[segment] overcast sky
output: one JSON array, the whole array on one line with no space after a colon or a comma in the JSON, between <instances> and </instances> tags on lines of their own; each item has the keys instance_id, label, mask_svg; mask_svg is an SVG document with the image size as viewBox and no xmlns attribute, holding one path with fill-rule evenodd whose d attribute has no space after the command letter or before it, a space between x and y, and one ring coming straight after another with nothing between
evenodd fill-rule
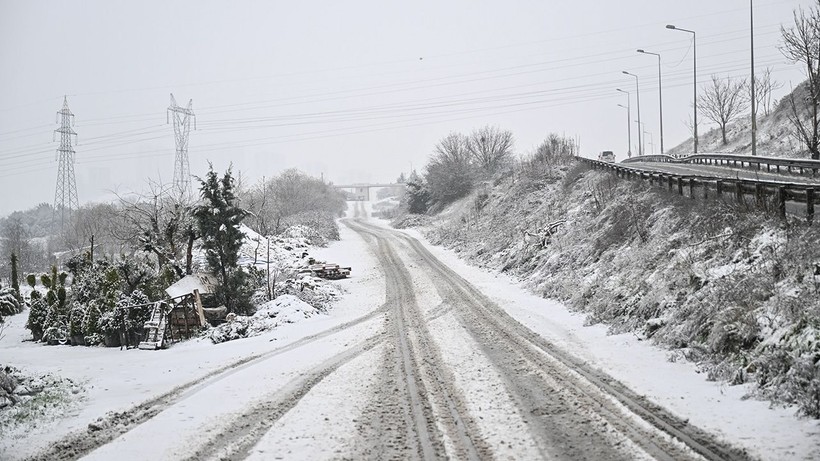
<instances>
[{"instance_id":1,"label":"overcast sky","mask_svg":"<svg viewBox=\"0 0 820 461\"><path fill-rule=\"evenodd\" d=\"M706 82L710 75L749 77L749 0L502 1L424 0L401 2L378 0L324 1L0 1L0 214L54 200L57 165L52 133L64 94L77 119L76 174L80 203L104 200L112 193L144 190L148 178L171 182L175 149L173 127L165 124L170 92L182 106L192 99L198 128L190 134L189 156L192 174L203 175L209 160L220 171L232 163L249 183L293 167L338 183L394 180L400 173L423 166L437 140L452 131L465 132L489 124L514 132L517 154L527 154L551 132L579 138L584 156L595 156L599 150L614 150L620 161L627 148L625 97L614 88L631 91L635 119L635 80L620 73L625 69L640 76L642 119L658 151L659 137L657 58L636 53L637 47L662 54L665 148L671 148L687 139L693 87L691 34L665 29L668 23L697 31L699 82ZM781 24L791 24L793 9L814 3L810 0L756 0L755 5L755 51L758 71L771 67L775 78L785 84L778 97L805 78L799 67L786 62L779 50Z\"/></svg>"}]
</instances>

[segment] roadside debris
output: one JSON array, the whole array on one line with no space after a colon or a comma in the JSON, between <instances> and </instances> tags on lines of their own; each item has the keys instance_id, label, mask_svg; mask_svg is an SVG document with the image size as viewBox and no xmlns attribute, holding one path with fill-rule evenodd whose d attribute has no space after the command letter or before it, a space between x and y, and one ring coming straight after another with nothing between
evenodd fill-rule
<instances>
[{"instance_id":1,"label":"roadside debris","mask_svg":"<svg viewBox=\"0 0 820 461\"><path fill-rule=\"evenodd\" d=\"M351 267L340 267L340 265L335 263L313 263L306 268L298 270L301 273L310 273L313 275L321 278L335 280L345 278L349 276L352 269Z\"/></svg>"}]
</instances>

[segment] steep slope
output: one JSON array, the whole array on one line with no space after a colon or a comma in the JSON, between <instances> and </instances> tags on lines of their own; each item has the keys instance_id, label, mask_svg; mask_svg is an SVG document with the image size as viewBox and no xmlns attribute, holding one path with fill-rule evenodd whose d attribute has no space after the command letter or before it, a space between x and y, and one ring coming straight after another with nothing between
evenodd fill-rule
<instances>
[{"instance_id":1,"label":"steep slope","mask_svg":"<svg viewBox=\"0 0 820 461\"><path fill-rule=\"evenodd\" d=\"M820 302L817 297L818 281L814 275L820 263L820 250L816 244L820 231L797 222L786 223L730 202L689 200L643 184L621 181L606 173L592 171L577 163L553 169L548 177L523 172L483 186L433 219L427 233L431 240L452 248L477 264L519 276L535 293L558 299L587 314L589 323L607 323L614 332L630 331L671 350L670 359L683 358L699 362L713 379L724 379L732 383L757 382L761 394L778 401L796 403L803 413L820 418Z\"/></svg>"},{"instance_id":2,"label":"steep slope","mask_svg":"<svg viewBox=\"0 0 820 461\"><path fill-rule=\"evenodd\" d=\"M796 134L790 118L792 110L788 94L778 102L770 114L759 113L757 121L757 154L762 156L785 157L808 157L805 148ZM699 124L702 131L699 135L699 153L733 153L751 155L751 118L748 113L729 125L727 129L727 142L724 146L719 128L704 129L713 125L700 114L701 120ZM672 155L690 155L693 150L693 142L691 137L666 152ZM805 82L794 89L795 100L801 100L806 96Z\"/></svg>"}]
</instances>

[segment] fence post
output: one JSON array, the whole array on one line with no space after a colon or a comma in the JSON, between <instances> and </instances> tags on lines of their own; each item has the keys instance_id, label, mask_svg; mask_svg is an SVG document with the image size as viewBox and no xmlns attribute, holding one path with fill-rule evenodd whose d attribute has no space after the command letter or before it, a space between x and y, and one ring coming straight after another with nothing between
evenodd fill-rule
<instances>
[{"instance_id":1,"label":"fence post","mask_svg":"<svg viewBox=\"0 0 820 461\"><path fill-rule=\"evenodd\" d=\"M721 197L723 192L723 185L722 181L718 180L716 182L716 195L719 197Z\"/></svg>"},{"instance_id":2,"label":"fence post","mask_svg":"<svg viewBox=\"0 0 820 461\"><path fill-rule=\"evenodd\" d=\"M679 195L683 195L683 180L680 176L676 178L677 182L677 186Z\"/></svg>"},{"instance_id":3,"label":"fence post","mask_svg":"<svg viewBox=\"0 0 820 461\"><path fill-rule=\"evenodd\" d=\"M708 199L708 183L707 181L703 181L702 183L703 189L703 198L704 200Z\"/></svg>"},{"instance_id":4,"label":"fence post","mask_svg":"<svg viewBox=\"0 0 820 461\"><path fill-rule=\"evenodd\" d=\"M786 187L782 186L778 188L777 198L778 204L778 212L781 218L786 219Z\"/></svg>"},{"instance_id":5,"label":"fence post","mask_svg":"<svg viewBox=\"0 0 820 461\"><path fill-rule=\"evenodd\" d=\"M757 183L755 185L755 200L756 204L758 207L762 207L764 202L763 197L763 188L761 184Z\"/></svg>"},{"instance_id":6,"label":"fence post","mask_svg":"<svg viewBox=\"0 0 820 461\"><path fill-rule=\"evenodd\" d=\"M736 200L737 198L738 203L744 203L742 183L738 180L735 184Z\"/></svg>"},{"instance_id":7,"label":"fence post","mask_svg":"<svg viewBox=\"0 0 820 461\"><path fill-rule=\"evenodd\" d=\"M693 178L689 178L689 194L691 199L693 199L695 198L695 194L694 190L695 186L695 179Z\"/></svg>"},{"instance_id":8,"label":"fence post","mask_svg":"<svg viewBox=\"0 0 820 461\"><path fill-rule=\"evenodd\" d=\"M807 202L806 209L806 218L808 223L812 225L814 214L814 200L815 192L813 188L806 189L806 198Z\"/></svg>"}]
</instances>

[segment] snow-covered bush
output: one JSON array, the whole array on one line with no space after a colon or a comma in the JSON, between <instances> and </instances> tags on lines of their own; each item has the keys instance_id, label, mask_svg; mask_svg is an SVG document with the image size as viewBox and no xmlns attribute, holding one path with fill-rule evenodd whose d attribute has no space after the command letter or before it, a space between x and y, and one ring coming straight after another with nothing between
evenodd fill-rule
<instances>
[{"instance_id":1,"label":"snow-covered bush","mask_svg":"<svg viewBox=\"0 0 820 461\"><path fill-rule=\"evenodd\" d=\"M250 316L237 315L226 322L210 330L210 339L216 344L237 339L255 336L274 329L279 326L286 323L295 323L299 321L316 315L320 311L309 304L291 295L282 295L274 300L260 306L256 312Z\"/></svg>"},{"instance_id":2,"label":"snow-covered bush","mask_svg":"<svg viewBox=\"0 0 820 461\"><path fill-rule=\"evenodd\" d=\"M302 274L302 275L297 277L285 279L281 284L277 284L277 293L288 295L295 297L323 312L326 312L337 298L338 294L338 290L335 285L329 283L322 279Z\"/></svg>"},{"instance_id":3,"label":"snow-covered bush","mask_svg":"<svg viewBox=\"0 0 820 461\"><path fill-rule=\"evenodd\" d=\"M305 239L310 245L319 246L326 246L329 241L339 239L339 230L333 214L319 211L306 211L288 217L281 222L288 227L279 235L286 238L298 238Z\"/></svg>"},{"instance_id":4,"label":"snow-covered bush","mask_svg":"<svg viewBox=\"0 0 820 461\"><path fill-rule=\"evenodd\" d=\"M3 323L5 317L17 314L22 311L22 306L18 299L17 291L12 288L4 288L0 290L0 323Z\"/></svg>"},{"instance_id":5,"label":"snow-covered bush","mask_svg":"<svg viewBox=\"0 0 820 461\"><path fill-rule=\"evenodd\" d=\"M124 258L116 261L103 260L91 261L89 253L72 257L65 266L70 270L71 284L67 285L69 273L58 273L54 267L51 273L42 275L38 278L42 285L37 285L38 277L32 273L26 278L31 288L29 316L27 326L36 341L43 340L50 343L66 343L92 345L106 344L119 345L122 339L135 343L143 333L143 325L150 315L149 297L146 293L160 294L175 279L167 277L168 273L158 273L148 259L143 257Z\"/></svg>"},{"instance_id":6,"label":"snow-covered bush","mask_svg":"<svg viewBox=\"0 0 820 461\"><path fill-rule=\"evenodd\" d=\"M70 379L60 377L50 374L31 374L12 367L2 367L0 371L0 432L6 437L13 437L24 431L31 430L32 425L47 418L58 418L80 403L84 397L84 388Z\"/></svg>"}]
</instances>

